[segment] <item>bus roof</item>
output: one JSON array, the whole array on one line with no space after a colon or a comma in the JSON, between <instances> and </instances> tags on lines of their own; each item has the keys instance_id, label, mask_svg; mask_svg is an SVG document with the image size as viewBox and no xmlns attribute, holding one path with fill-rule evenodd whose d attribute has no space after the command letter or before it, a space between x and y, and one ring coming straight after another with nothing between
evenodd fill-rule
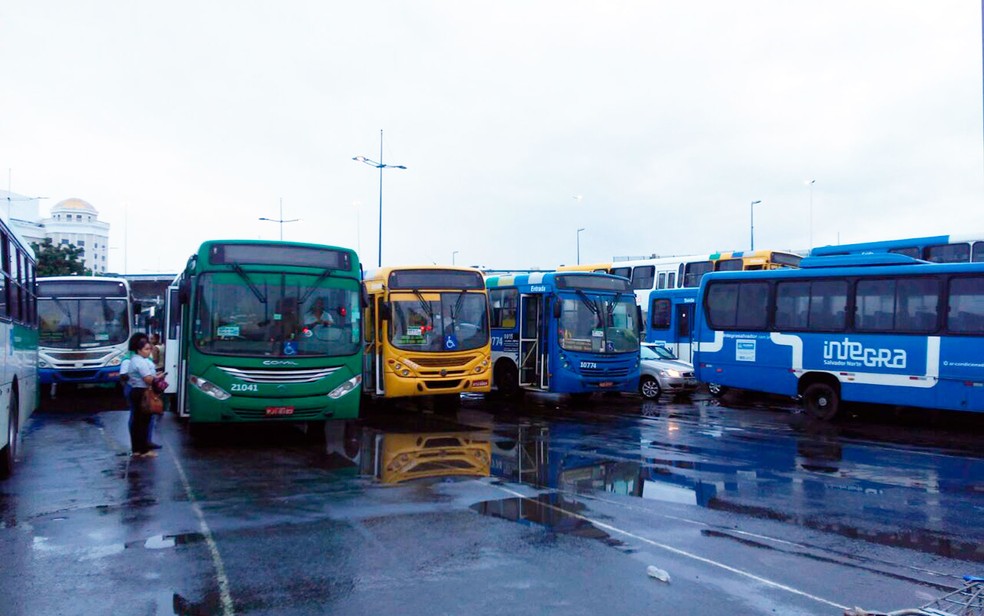
<instances>
[{"instance_id":1,"label":"bus roof","mask_svg":"<svg viewBox=\"0 0 984 616\"><path fill-rule=\"evenodd\" d=\"M209 240L202 243L187 265L199 269L209 269L217 266L222 267L248 266L252 269L264 269L279 270L285 268L293 268L313 270L332 270L358 277L361 271L361 266L356 252L349 248L297 242L251 240Z\"/></svg>"},{"instance_id":2,"label":"bus roof","mask_svg":"<svg viewBox=\"0 0 984 616\"><path fill-rule=\"evenodd\" d=\"M810 256L825 256L855 254L867 252L886 252L890 250L929 245L950 243L951 236L943 235L881 241L822 246L813 248L810 252Z\"/></svg>"},{"instance_id":3,"label":"bus roof","mask_svg":"<svg viewBox=\"0 0 984 616\"><path fill-rule=\"evenodd\" d=\"M984 262L972 263L956 263L938 264L911 259L907 261L898 261L892 264L868 261L867 263L850 263L846 260L841 261L842 265L831 264L826 266L811 265L805 268L795 269L713 272L706 274L701 281L701 286L713 281L734 280L759 280L808 278L850 276L885 276L951 274L974 273L979 274L984 273ZM838 257L825 257L822 259L832 259ZM816 257L813 262L820 261Z\"/></svg>"},{"instance_id":4,"label":"bus roof","mask_svg":"<svg viewBox=\"0 0 984 616\"><path fill-rule=\"evenodd\" d=\"M542 285L551 289L563 288L566 282L580 279L584 281L597 280L607 280L612 281L611 288L596 288L584 286L570 287L594 291L631 292L631 287L628 278L596 272L568 271L570 272L540 272L511 275L494 275L486 278L486 286L490 289L500 287L526 287L536 285ZM614 288L623 284L625 288Z\"/></svg>"},{"instance_id":5,"label":"bus roof","mask_svg":"<svg viewBox=\"0 0 984 616\"><path fill-rule=\"evenodd\" d=\"M384 281L388 279L389 275L393 272L412 270L445 271L475 272L481 274L480 270L476 268L464 266L450 266L432 265L412 265L388 266L365 271L363 277L364 281L379 280Z\"/></svg>"}]
</instances>

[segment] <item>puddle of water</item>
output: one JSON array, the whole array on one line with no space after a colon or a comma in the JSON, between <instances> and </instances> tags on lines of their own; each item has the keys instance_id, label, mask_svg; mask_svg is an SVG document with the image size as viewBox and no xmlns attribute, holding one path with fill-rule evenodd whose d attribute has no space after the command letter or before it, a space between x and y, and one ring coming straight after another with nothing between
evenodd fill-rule
<instances>
[{"instance_id":1,"label":"puddle of water","mask_svg":"<svg viewBox=\"0 0 984 616\"><path fill-rule=\"evenodd\" d=\"M534 499L520 497L480 502L470 507L480 514L512 521L527 525L542 526L552 532L597 540L611 546L625 546L623 542L613 538L609 534L586 521L570 514L582 511L584 506L568 501L559 493L542 494Z\"/></svg>"},{"instance_id":2,"label":"puddle of water","mask_svg":"<svg viewBox=\"0 0 984 616\"><path fill-rule=\"evenodd\" d=\"M204 536L200 533L183 533L185 534L167 535L156 535L144 540L133 541L125 544L125 548L130 549L135 548L154 549L168 549L176 546L196 543L204 540Z\"/></svg>"}]
</instances>

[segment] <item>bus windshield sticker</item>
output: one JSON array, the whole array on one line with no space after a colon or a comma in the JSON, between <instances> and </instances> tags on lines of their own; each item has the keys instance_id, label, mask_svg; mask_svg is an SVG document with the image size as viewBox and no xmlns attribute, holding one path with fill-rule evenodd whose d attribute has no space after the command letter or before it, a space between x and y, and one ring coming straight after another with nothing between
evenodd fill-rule
<instances>
[{"instance_id":1,"label":"bus windshield sticker","mask_svg":"<svg viewBox=\"0 0 984 616\"><path fill-rule=\"evenodd\" d=\"M418 326L419 327L408 327L406 331L406 337L422 337L422 328Z\"/></svg>"},{"instance_id":2,"label":"bus windshield sticker","mask_svg":"<svg viewBox=\"0 0 984 616\"><path fill-rule=\"evenodd\" d=\"M454 334L445 336L444 345L445 350L456 350L458 347L458 343L457 338Z\"/></svg>"},{"instance_id":3,"label":"bus windshield sticker","mask_svg":"<svg viewBox=\"0 0 984 616\"><path fill-rule=\"evenodd\" d=\"M600 337L604 337L604 330L602 329L593 329L592 332L592 336L600 338Z\"/></svg>"},{"instance_id":4,"label":"bus windshield sticker","mask_svg":"<svg viewBox=\"0 0 984 616\"><path fill-rule=\"evenodd\" d=\"M274 321L280 321L283 319L283 315L280 313L274 313L273 318Z\"/></svg>"},{"instance_id":5,"label":"bus windshield sticker","mask_svg":"<svg viewBox=\"0 0 984 616\"><path fill-rule=\"evenodd\" d=\"M216 331L218 336L223 338L228 337L238 337L240 334L240 327L237 325L229 325L225 326L219 326Z\"/></svg>"},{"instance_id":6,"label":"bus windshield sticker","mask_svg":"<svg viewBox=\"0 0 984 616\"><path fill-rule=\"evenodd\" d=\"M756 340L738 339L736 342L736 361L741 361L756 362Z\"/></svg>"},{"instance_id":7,"label":"bus windshield sticker","mask_svg":"<svg viewBox=\"0 0 984 616\"><path fill-rule=\"evenodd\" d=\"M297 341L284 341L283 354L289 356L296 355L298 351L298 345Z\"/></svg>"}]
</instances>

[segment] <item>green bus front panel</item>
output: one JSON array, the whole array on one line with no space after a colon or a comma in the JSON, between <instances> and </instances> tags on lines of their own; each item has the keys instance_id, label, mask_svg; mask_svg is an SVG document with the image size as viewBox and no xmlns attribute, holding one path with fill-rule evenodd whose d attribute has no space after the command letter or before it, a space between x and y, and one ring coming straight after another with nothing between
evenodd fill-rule
<instances>
[{"instance_id":1,"label":"green bus front panel","mask_svg":"<svg viewBox=\"0 0 984 616\"><path fill-rule=\"evenodd\" d=\"M206 355L194 350L189 355L187 378L187 408L192 422L289 421L315 421L337 419L354 419L358 417L361 386L361 356L357 354L349 357L288 359L252 358ZM345 392L334 398L328 395L333 392L337 394L340 387Z\"/></svg>"}]
</instances>

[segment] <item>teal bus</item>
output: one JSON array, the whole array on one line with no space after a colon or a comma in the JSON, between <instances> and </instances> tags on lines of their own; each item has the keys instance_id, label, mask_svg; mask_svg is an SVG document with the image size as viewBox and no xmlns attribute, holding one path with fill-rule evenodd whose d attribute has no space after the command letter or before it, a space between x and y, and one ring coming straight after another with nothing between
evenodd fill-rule
<instances>
[{"instance_id":1,"label":"teal bus","mask_svg":"<svg viewBox=\"0 0 984 616\"><path fill-rule=\"evenodd\" d=\"M180 316L169 315L166 354L176 371L175 412L195 424L260 421L318 421L357 418L362 378L361 267L356 253L350 249L304 243L244 240L216 240L203 243L173 284Z\"/></svg>"},{"instance_id":2,"label":"teal bus","mask_svg":"<svg viewBox=\"0 0 984 616\"><path fill-rule=\"evenodd\" d=\"M0 220L0 359L0 445L0 478L6 478L13 472L21 428L36 407L38 388L38 322L36 294L36 263L33 251L4 222Z\"/></svg>"}]
</instances>

